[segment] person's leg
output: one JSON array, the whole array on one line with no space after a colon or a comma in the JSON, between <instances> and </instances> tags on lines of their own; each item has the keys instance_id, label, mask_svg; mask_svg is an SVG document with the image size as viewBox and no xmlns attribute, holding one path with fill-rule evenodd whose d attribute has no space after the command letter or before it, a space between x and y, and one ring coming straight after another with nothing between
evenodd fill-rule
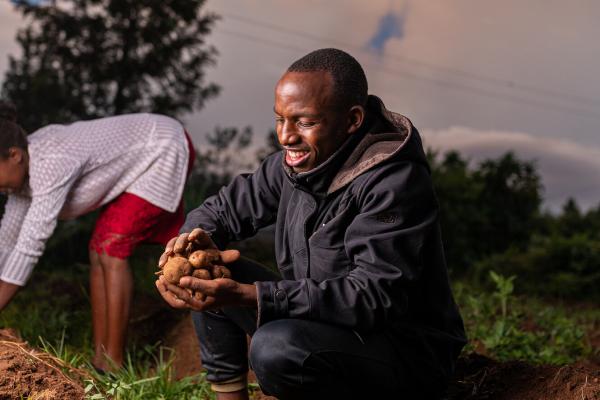
<instances>
[{"instance_id":1,"label":"person's leg","mask_svg":"<svg viewBox=\"0 0 600 400\"><path fill-rule=\"evenodd\" d=\"M109 366L121 367L123 362L129 317L134 288L133 283L133 276L127 259L123 259L110 256L102 253L99 257L104 271L104 277L107 318L106 355L109 360Z\"/></svg>"},{"instance_id":2,"label":"person's leg","mask_svg":"<svg viewBox=\"0 0 600 400\"><path fill-rule=\"evenodd\" d=\"M250 363L264 392L282 399L371 398L412 398L408 389L410 385L409 371L405 368L392 343L384 333L379 333L361 336L349 329L319 322L293 319L284 319L270 322L259 328L253 336L250 348Z\"/></svg>"},{"instance_id":3,"label":"person's leg","mask_svg":"<svg viewBox=\"0 0 600 400\"><path fill-rule=\"evenodd\" d=\"M90 295L92 320L94 351L94 355L92 363L98 369L106 369L105 355L107 340L107 315L104 271L98 254L95 250L89 249L90 267Z\"/></svg>"},{"instance_id":4,"label":"person's leg","mask_svg":"<svg viewBox=\"0 0 600 400\"><path fill-rule=\"evenodd\" d=\"M207 370L207 380L212 383L213 390L217 393L218 400L242 400L248 398L246 376L248 370L247 347L246 334L252 334L256 328L256 309L232 307L217 311L203 312L191 312L197 336L200 343L200 350L203 367ZM243 258L229 266L234 280L244 283L252 283L256 281L279 280L279 276L265 267L250 260Z\"/></svg>"}]
</instances>

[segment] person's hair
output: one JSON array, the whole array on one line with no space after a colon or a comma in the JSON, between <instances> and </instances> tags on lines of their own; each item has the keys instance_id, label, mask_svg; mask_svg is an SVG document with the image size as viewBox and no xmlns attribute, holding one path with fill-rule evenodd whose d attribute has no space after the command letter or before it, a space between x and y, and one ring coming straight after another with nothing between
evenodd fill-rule
<instances>
[{"instance_id":1,"label":"person's hair","mask_svg":"<svg viewBox=\"0 0 600 400\"><path fill-rule=\"evenodd\" d=\"M368 92L368 86L366 76L363 69L357 60L349 54L338 49L332 48L324 48L312 52L295 61L287 70L287 72L308 72L325 71L330 73L333 79L334 85L335 104L346 107L357 105L365 106L367 102Z\"/></svg>"},{"instance_id":2,"label":"person's hair","mask_svg":"<svg viewBox=\"0 0 600 400\"><path fill-rule=\"evenodd\" d=\"M11 103L0 100L0 157L5 158L8 156L8 152L11 147L16 147L27 151L27 135L21 126L17 124L17 111L15 106Z\"/></svg>"}]
</instances>

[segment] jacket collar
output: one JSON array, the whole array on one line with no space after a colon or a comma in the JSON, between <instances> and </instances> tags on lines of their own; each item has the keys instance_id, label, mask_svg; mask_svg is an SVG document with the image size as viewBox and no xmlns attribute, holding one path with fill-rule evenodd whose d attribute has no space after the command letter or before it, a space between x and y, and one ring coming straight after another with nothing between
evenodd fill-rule
<instances>
[{"instance_id":1,"label":"jacket collar","mask_svg":"<svg viewBox=\"0 0 600 400\"><path fill-rule=\"evenodd\" d=\"M328 189L334 177L366 134L368 130L368 120L366 120L364 127L347 139L337 151L324 162L315 168L306 172L296 173L285 162L285 155L282 160L282 164L288 178L293 185L318 197L323 197L327 195Z\"/></svg>"}]
</instances>

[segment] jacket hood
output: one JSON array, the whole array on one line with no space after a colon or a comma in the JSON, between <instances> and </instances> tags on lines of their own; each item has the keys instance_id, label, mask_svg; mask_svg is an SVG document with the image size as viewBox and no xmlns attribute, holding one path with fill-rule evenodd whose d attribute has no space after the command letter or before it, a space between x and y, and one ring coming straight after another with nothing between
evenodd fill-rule
<instances>
[{"instance_id":1,"label":"jacket hood","mask_svg":"<svg viewBox=\"0 0 600 400\"><path fill-rule=\"evenodd\" d=\"M429 169L418 131L407 117L387 110L381 99L371 94L368 99L367 108L372 117L373 121L369 130L351 153L331 182L327 194L337 191L351 182L357 177L377 165L391 159L401 158L410 161L422 163Z\"/></svg>"},{"instance_id":2,"label":"jacket hood","mask_svg":"<svg viewBox=\"0 0 600 400\"><path fill-rule=\"evenodd\" d=\"M391 159L401 158L410 161L422 163L429 169L418 132L409 119L402 115L387 110L381 99L374 95L370 95L367 104L367 118L365 122L366 126L356 134L351 136L329 159L314 169L306 172L296 173L288 166L282 157L282 165L288 178L293 184L311 192L316 195L324 196L334 192L344 187L360 175L378 165Z\"/></svg>"}]
</instances>

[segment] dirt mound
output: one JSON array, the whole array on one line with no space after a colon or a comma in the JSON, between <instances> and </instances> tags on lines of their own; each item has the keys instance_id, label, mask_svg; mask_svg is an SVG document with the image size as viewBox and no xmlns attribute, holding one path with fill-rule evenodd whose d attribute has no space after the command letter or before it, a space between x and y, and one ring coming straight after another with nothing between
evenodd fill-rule
<instances>
[{"instance_id":1,"label":"dirt mound","mask_svg":"<svg viewBox=\"0 0 600 400\"><path fill-rule=\"evenodd\" d=\"M25 398L34 400L57 399L84 399L84 392L82 387L64 374L55 360L49 355L33 349L18 337L13 330L0 329L0 400L17 399Z\"/></svg>"},{"instance_id":2,"label":"dirt mound","mask_svg":"<svg viewBox=\"0 0 600 400\"><path fill-rule=\"evenodd\" d=\"M448 400L596 400L600 399L600 366L589 362L581 362L574 364L562 366L534 366L525 362L515 361L501 363L477 354L472 354L459 360L455 377L448 390Z\"/></svg>"},{"instance_id":3,"label":"dirt mound","mask_svg":"<svg viewBox=\"0 0 600 400\"><path fill-rule=\"evenodd\" d=\"M164 346L172 349L174 358L173 363L174 374L177 379L197 374L202 371L201 361L199 355L200 348L195 333L192 320L190 314L178 322L167 335L164 341ZM274 400L275 398L263 394L259 389L254 389L251 394L251 399L256 400ZM250 382L256 382L256 378L251 370L248 377Z\"/></svg>"},{"instance_id":4,"label":"dirt mound","mask_svg":"<svg viewBox=\"0 0 600 400\"><path fill-rule=\"evenodd\" d=\"M173 350L173 368L176 379L180 379L184 377L194 375L200 373L202 369L199 353L200 349L195 333L190 314L187 317L183 318L168 332L163 345Z\"/></svg>"}]
</instances>

